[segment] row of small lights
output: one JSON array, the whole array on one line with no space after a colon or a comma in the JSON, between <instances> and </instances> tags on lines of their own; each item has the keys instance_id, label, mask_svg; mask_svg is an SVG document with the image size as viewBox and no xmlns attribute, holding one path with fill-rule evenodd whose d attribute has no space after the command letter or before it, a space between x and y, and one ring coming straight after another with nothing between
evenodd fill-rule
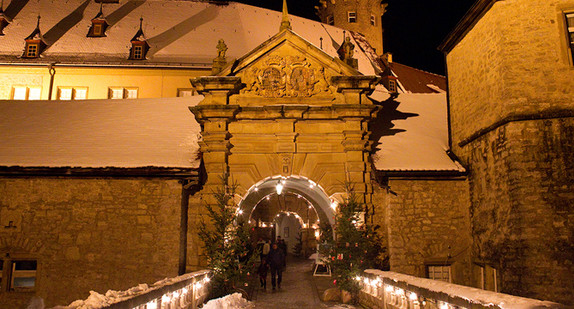
<instances>
[{"instance_id":1,"label":"row of small lights","mask_svg":"<svg viewBox=\"0 0 574 309\"><path fill-rule=\"evenodd\" d=\"M201 280L176 291L167 293L160 298L155 299L147 303L145 309L158 309L158 302L161 298L161 304L171 303L173 301L177 299L181 296L181 297L185 297L189 292L191 290L195 289L196 291L201 289L210 282L210 278L207 276Z\"/></svg>"},{"instance_id":2,"label":"row of small lights","mask_svg":"<svg viewBox=\"0 0 574 309\"><path fill-rule=\"evenodd\" d=\"M378 278L370 280L369 278L362 278L358 276L354 279L358 281L363 281L364 285L378 288L382 286L382 281ZM385 292L389 293L393 293L399 296L405 296L407 293L403 289L386 284L385 283L384 288ZM409 300L415 302L422 304L423 306L427 304L425 300L419 301L419 296L414 292L408 292L408 296ZM439 309L451 309L455 307L446 302L441 301L439 305Z\"/></svg>"}]
</instances>

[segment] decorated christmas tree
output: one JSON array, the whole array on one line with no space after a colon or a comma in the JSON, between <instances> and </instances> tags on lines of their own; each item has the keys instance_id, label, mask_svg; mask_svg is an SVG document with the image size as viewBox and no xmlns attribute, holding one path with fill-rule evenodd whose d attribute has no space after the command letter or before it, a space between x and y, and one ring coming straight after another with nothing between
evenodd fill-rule
<instances>
[{"instance_id":1,"label":"decorated christmas tree","mask_svg":"<svg viewBox=\"0 0 574 309\"><path fill-rule=\"evenodd\" d=\"M213 193L216 203L212 205L206 204L208 222L202 219L200 223L199 236L204 245L208 266L214 273L213 281L212 297L219 297L236 292L245 294L249 274L254 269L255 259L249 239L249 227L237 218L237 207L233 201L236 185L227 186L228 178L222 178L223 185Z\"/></svg>"},{"instance_id":2,"label":"decorated christmas tree","mask_svg":"<svg viewBox=\"0 0 574 309\"><path fill-rule=\"evenodd\" d=\"M354 303L358 300L358 293L360 289L360 284L359 279L365 269L380 267L381 263L381 256L384 251L381 239L375 232L375 228L368 224L364 218L364 207L358 200L352 189L348 189L346 199L338 205L337 210L336 217L335 237L328 241L323 254L328 257L328 263L331 267L335 283L339 289L350 292Z\"/></svg>"}]
</instances>

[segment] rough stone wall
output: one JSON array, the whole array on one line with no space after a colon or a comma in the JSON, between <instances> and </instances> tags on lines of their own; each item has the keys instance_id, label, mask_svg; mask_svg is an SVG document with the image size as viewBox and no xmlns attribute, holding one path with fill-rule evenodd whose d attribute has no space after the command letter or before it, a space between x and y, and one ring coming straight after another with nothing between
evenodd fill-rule
<instances>
[{"instance_id":1,"label":"rough stone wall","mask_svg":"<svg viewBox=\"0 0 574 309\"><path fill-rule=\"evenodd\" d=\"M574 10L574 0L506 0L496 2L493 6L447 56L451 124L454 144L453 149L457 151L458 143L477 131L486 127L503 118L520 113L533 113L560 108L574 109L574 102L572 92L574 88L574 67L570 59L566 44L567 36L565 31L563 11Z\"/></svg>"},{"instance_id":2,"label":"rough stone wall","mask_svg":"<svg viewBox=\"0 0 574 309\"><path fill-rule=\"evenodd\" d=\"M163 278L177 275L179 234L179 221L181 186L176 180L145 179L81 179L59 178L1 178L0 184L0 253L3 257L7 252L13 257L30 257L38 259L36 294L44 299L47 307L67 304L76 299L85 299L91 290L104 294L108 289L123 290L141 283L152 283ZM28 293L9 292L0 294L0 308L24 308L32 294ZM7 221L14 221L17 227L10 229L5 228Z\"/></svg>"},{"instance_id":3,"label":"rough stone wall","mask_svg":"<svg viewBox=\"0 0 574 309\"><path fill-rule=\"evenodd\" d=\"M475 257L494 266L500 270L502 292L528 297L551 300L571 305L574 288L572 277L574 268L574 118L558 119L515 122L499 128L465 147L472 163L470 170L474 248Z\"/></svg>"},{"instance_id":4,"label":"rough stone wall","mask_svg":"<svg viewBox=\"0 0 574 309\"><path fill-rule=\"evenodd\" d=\"M470 243L469 201L468 182L464 180L410 180L390 179L389 184L392 191L396 193L389 196L387 205L389 247L391 271L422 277L426 276L425 263L435 263L441 261L452 263L452 283L470 285Z\"/></svg>"},{"instance_id":5,"label":"rough stone wall","mask_svg":"<svg viewBox=\"0 0 574 309\"><path fill-rule=\"evenodd\" d=\"M473 259L481 260L499 269L501 292L573 304L571 296L574 291L573 275L574 233L572 225L574 180L572 176L574 115L574 67L566 42L564 12L574 10L574 0L507 0L495 2L493 6L447 56L450 116L453 149L470 171L471 213L473 240ZM506 124L503 119L514 121Z\"/></svg>"}]
</instances>

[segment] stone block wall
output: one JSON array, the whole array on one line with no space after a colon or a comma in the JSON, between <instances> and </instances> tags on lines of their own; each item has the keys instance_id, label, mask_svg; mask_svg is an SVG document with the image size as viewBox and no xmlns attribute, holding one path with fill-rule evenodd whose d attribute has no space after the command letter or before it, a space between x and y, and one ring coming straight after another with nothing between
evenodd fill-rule
<instances>
[{"instance_id":1,"label":"stone block wall","mask_svg":"<svg viewBox=\"0 0 574 309\"><path fill-rule=\"evenodd\" d=\"M391 271L422 277L426 276L426 264L446 263L452 266L452 283L470 285L470 252L471 244L469 214L468 216L469 201L468 182L463 179L442 180L408 179L389 179L389 185L394 194L389 195L387 209L388 222L387 226Z\"/></svg>"},{"instance_id":2,"label":"stone block wall","mask_svg":"<svg viewBox=\"0 0 574 309\"><path fill-rule=\"evenodd\" d=\"M33 178L0 178L0 253L3 258L8 253L13 257L25 257L38 259L37 281L35 294L44 299L46 306L65 305L76 299L85 299L91 290L104 294L108 289L123 290L141 283L152 283L163 278L177 275L178 265L179 223L181 185L175 180L149 179L62 178L37 177ZM25 308L33 293L5 292L0 294L0 308ZM10 220L17 228L5 228Z\"/></svg>"},{"instance_id":3,"label":"stone block wall","mask_svg":"<svg viewBox=\"0 0 574 309\"><path fill-rule=\"evenodd\" d=\"M523 114L534 114L557 109L574 109L573 93L574 85L574 67L566 44L567 36L563 12L574 10L574 0L506 0L496 2L447 56L450 107L453 148L457 153L459 143L474 133L487 127L500 120L511 116Z\"/></svg>"},{"instance_id":4,"label":"stone block wall","mask_svg":"<svg viewBox=\"0 0 574 309\"><path fill-rule=\"evenodd\" d=\"M574 262L574 118L513 122L501 127L476 140L463 148L464 154L470 161L470 178L472 205L471 209L475 257L498 268L501 278L501 291L505 293L572 304Z\"/></svg>"}]
</instances>

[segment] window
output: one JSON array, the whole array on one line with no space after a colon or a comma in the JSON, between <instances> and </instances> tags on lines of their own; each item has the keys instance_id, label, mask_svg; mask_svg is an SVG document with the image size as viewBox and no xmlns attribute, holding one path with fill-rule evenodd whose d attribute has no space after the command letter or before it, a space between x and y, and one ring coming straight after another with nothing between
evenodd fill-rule
<instances>
[{"instance_id":1,"label":"window","mask_svg":"<svg viewBox=\"0 0 574 309\"><path fill-rule=\"evenodd\" d=\"M25 56L29 58L34 58L38 57L39 44L33 43L29 43L26 45L26 49Z\"/></svg>"},{"instance_id":2,"label":"window","mask_svg":"<svg viewBox=\"0 0 574 309\"><path fill-rule=\"evenodd\" d=\"M14 86L12 92L12 99L15 100L40 100L41 96L41 88L39 87L18 86Z\"/></svg>"},{"instance_id":3,"label":"window","mask_svg":"<svg viewBox=\"0 0 574 309\"><path fill-rule=\"evenodd\" d=\"M351 23L356 23L356 12L352 11L349 11L348 14L348 22Z\"/></svg>"},{"instance_id":4,"label":"window","mask_svg":"<svg viewBox=\"0 0 574 309\"><path fill-rule=\"evenodd\" d=\"M96 36L102 36L102 24L98 23L94 23L93 26L93 35Z\"/></svg>"},{"instance_id":5,"label":"window","mask_svg":"<svg viewBox=\"0 0 574 309\"><path fill-rule=\"evenodd\" d=\"M499 285L498 273L497 269L485 264L477 265L479 268L479 280L480 288L486 290L494 291L495 292L499 292L499 288L498 283Z\"/></svg>"},{"instance_id":6,"label":"window","mask_svg":"<svg viewBox=\"0 0 574 309\"><path fill-rule=\"evenodd\" d=\"M177 91L177 96L180 97L189 97L194 95L194 90L190 88L178 88Z\"/></svg>"},{"instance_id":7,"label":"window","mask_svg":"<svg viewBox=\"0 0 574 309\"><path fill-rule=\"evenodd\" d=\"M568 39L569 47L571 52L572 58L573 63L574 61L574 11L573 13L569 13L565 14L568 37Z\"/></svg>"},{"instance_id":8,"label":"window","mask_svg":"<svg viewBox=\"0 0 574 309\"><path fill-rule=\"evenodd\" d=\"M143 59L143 46L139 46L135 45L133 49L133 59Z\"/></svg>"},{"instance_id":9,"label":"window","mask_svg":"<svg viewBox=\"0 0 574 309\"><path fill-rule=\"evenodd\" d=\"M36 285L37 269L37 260L31 259L13 259L8 255L6 255L6 259L0 260L0 291L30 291L34 289Z\"/></svg>"},{"instance_id":10,"label":"window","mask_svg":"<svg viewBox=\"0 0 574 309\"><path fill-rule=\"evenodd\" d=\"M327 24L332 25L334 25L334 16L332 15L328 15L327 18Z\"/></svg>"},{"instance_id":11,"label":"window","mask_svg":"<svg viewBox=\"0 0 574 309\"><path fill-rule=\"evenodd\" d=\"M376 24L376 19L374 15L371 15L370 18L370 22L372 26L375 26Z\"/></svg>"},{"instance_id":12,"label":"window","mask_svg":"<svg viewBox=\"0 0 574 309\"><path fill-rule=\"evenodd\" d=\"M389 83L388 91L391 92L397 92L397 90L396 81L391 79L390 78L388 85Z\"/></svg>"},{"instance_id":13,"label":"window","mask_svg":"<svg viewBox=\"0 0 574 309\"><path fill-rule=\"evenodd\" d=\"M435 280L438 280L447 282L451 282L451 265L445 266L428 265L426 266L427 270L427 278Z\"/></svg>"},{"instance_id":14,"label":"window","mask_svg":"<svg viewBox=\"0 0 574 309\"><path fill-rule=\"evenodd\" d=\"M87 98L87 87L59 87L58 90L58 100L82 100Z\"/></svg>"},{"instance_id":15,"label":"window","mask_svg":"<svg viewBox=\"0 0 574 309\"><path fill-rule=\"evenodd\" d=\"M111 99L134 99L138 97L138 88L134 87L110 87L109 89L109 93L108 98Z\"/></svg>"}]
</instances>

